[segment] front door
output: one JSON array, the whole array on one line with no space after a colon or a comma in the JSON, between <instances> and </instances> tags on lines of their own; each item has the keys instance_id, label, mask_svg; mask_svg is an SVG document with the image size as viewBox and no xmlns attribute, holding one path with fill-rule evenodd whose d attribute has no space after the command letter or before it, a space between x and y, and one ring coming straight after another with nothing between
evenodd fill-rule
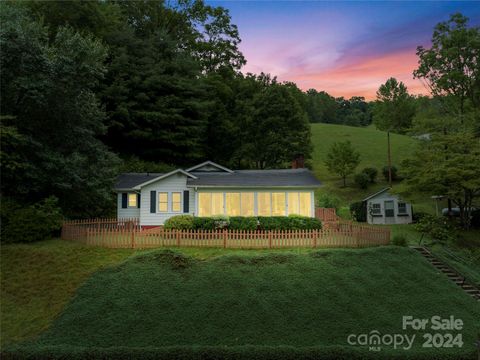
<instances>
[{"instance_id":1,"label":"front door","mask_svg":"<svg viewBox=\"0 0 480 360\"><path fill-rule=\"evenodd\" d=\"M385 201L384 205L385 217L385 224L394 224L395 222L394 205L394 201Z\"/></svg>"}]
</instances>

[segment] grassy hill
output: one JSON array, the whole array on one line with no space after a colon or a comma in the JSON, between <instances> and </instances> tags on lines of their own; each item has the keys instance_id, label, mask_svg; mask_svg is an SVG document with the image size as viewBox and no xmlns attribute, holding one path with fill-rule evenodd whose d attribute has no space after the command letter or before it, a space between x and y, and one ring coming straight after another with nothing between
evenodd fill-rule
<instances>
[{"instance_id":1,"label":"grassy hill","mask_svg":"<svg viewBox=\"0 0 480 360\"><path fill-rule=\"evenodd\" d=\"M446 318L451 315L462 319L465 325L462 331L464 344L462 349L422 349L422 332L405 331L411 335L415 333L418 338L409 352L384 346L380 355L385 358L395 355L429 354L430 358L438 358L434 354L449 354L474 356L474 339L479 327L477 320L480 314L477 304L444 276L439 274L419 255L410 249L393 247L356 250L262 251L216 251L201 259L190 252L157 250L131 257L123 263L95 273L81 286L76 295L49 329L28 350L33 352L54 346L65 351L88 348L90 356L109 347L121 353L125 359L131 348L144 349L154 352L164 347L181 346L196 350L209 346L222 351L227 351L229 347L246 347L247 351L254 351L256 347L292 347L286 352L309 347L323 351L335 346L348 352L357 350L346 343L347 334L361 334L375 329L384 334L402 333L402 316L409 315L420 318L429 318L436 314Z\"/></svg>"},{"instance_id":2,"label":"grassy hill","mask_svg":"<svg viewBox=\"0 0 480 360\"><path fill-rule=\"evenodd\" d=\"M364 128L329 124L312 124L312 141L314 146L313 161L313 168L316 176L326 185L319 190L319 194L326 192L333 193L340 197L345 205L358 201L375 192L388 186L381 172L382 168L387 165L387 133L376 129L372 126ZM361 156L361 162L357 169L358 173L365 167L376 167L379 172L376 184L372 184L368 189L362 190L355 186L352 175L347 180L347 187L343 188L341 179L336 175L329 172L324 163L328 151L334 142L349 140ZM401 161L413 154L416 144L416 140L406 135L391 134L391 150L392 164L401 170ZM412 199L416 210L427 211L433 211L434 203L429 197L419 195Z\"/></svg>"}]
</instances>

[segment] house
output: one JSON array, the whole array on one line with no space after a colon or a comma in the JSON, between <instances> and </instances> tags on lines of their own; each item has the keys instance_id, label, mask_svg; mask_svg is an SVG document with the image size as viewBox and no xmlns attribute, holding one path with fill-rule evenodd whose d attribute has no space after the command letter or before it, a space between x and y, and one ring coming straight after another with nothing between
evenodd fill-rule
<instances>
[{"instance_id":1,"label":"house","mask_svg":"<svg viewBox=\"0 0 480 360\"><path fill-rule=\"evenodd\" d=\"M230 170L209 160L185 170L179 169L166 173L126 173L119 176L114 190L117 194L117 218L137 218L143 228L155 227L163 224L170 217L181 214L190 214L196 216L212 216L216 215L239 216L283 216L294 214L314 217L314 190L321 185L310 170L303 168L303 162L294 161L291 169L263 170Z\"/></svg>"},{"instance_id":2,"label":"house","mask_svg":"<svg viewBox=\"0 0 480 360\"><path fill-rule=\"evenodd\" d=\"M396 195L389 194L389 187L382 190L362 200L366 205L367 222L370 224L407 224L412 222L412 205L402 200Z\"/></svg>"}]
</instances>

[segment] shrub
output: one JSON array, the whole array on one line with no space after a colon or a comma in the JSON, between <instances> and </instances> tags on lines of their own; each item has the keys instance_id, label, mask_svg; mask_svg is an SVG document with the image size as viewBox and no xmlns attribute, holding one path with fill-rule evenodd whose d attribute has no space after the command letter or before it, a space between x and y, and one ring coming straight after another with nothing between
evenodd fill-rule
<instances>
[{"instance_id":1,"label":"shrub","mask_svg":"<svg viewBox=\"0 0 480 360\"><path fill-rule=\"evenodd\" d=\"M353 219L358 222L366 222L367 220L367 214L366 203L361 201L350 204L350 212Z\"/></svg>"},{"instance_id":2,"label":"shrub","mask_svg":"<svg viewBox=\"0 0 480 360\"><path fill-rule=\"evenodd\" d=\"M321 221L315 218L306 217L297 215L292 215L288 217L283 216L263 217L258 217L259 229L264 230L294 230L321 229Z\"/></svg>"},{"instance_id":3,"label":"shrub","mask_svg":"<svg viewBox=\"0 0 480 360\"><path fill-rule=\"evenodd\" d=\"M256 230L258 225L258 221L256 217L243 217L240 216L236 217L230 217L230 220L229 229L236 230Z\"/></svg>"},{"instance_id":4,"label":"shrub","mask_svg":"<svg viewBox=\"0 0 480 360\"><path fill-rule=\"evenodd\" d=\"M454 240L456 236L456 232L454 227L449 224L446 219L430 215L424 215L418 222L415 226L416 230L425 235L429 236L435 241L443 243Z\"/></svg>"},{"instance_id":5,"label":"shrub","mask_svg":"<svg viewBox=\"0 0 480 360\"><path fill-rule=\"evenodd\" d=\"M170 218L165 221L164 226L165 229L169 229L188 230L194 229L194 217L191 215L178 215Z\"/></svg>"},{"instance_id":6,"label":"shrub","mask_svg":"<svg viewBox=\"0 0 480 360\"><path fill-rule=\"evenodd\" d=\"M397 169L396 167L392 165L391 167L391 171L392 181L394 181L398 179ZM390 180L389 179L389 169L388 165L386 166L384 166L382 170L382 173L386 181Z\"/></svg>"},{"instance_id":7,"label":"shrub","mask_svg":"<svg viewBox=\"0 0 480 360\"><path fill-rule=\"evenodd\" d=\"M476 209L478 210L473 210L471 213L471 220L470 224L472 228L480 228L480 209Z\"/></svg>"},{"instance_id":8,"label":"shrub","mask_svg":"<svg viewBox=\"0 0 480 360\"><path fill-rule=\"evenodd\" d=\"M407 246L407 240L405 236L406 235L400 234L399 235L395 235L392 240L392 244L398 246Z\"/></svg>"},{"instance_id":9,"label":"shrub","mask_svg":"<svg viewBox=\"0 0 480 360\"><path fill-rule=\"evenodd\" d=\"M424 216L427 216L430 215L425 212L417 211L413 211L413 208L412 210L412 221L415 223L419 222Z\"/></svg>"},{"instance_id":10,"label":"shrub","mask_svg":"<svg viewBox=\"0 0 480 360\"><path fill-rule=\"evenodd\" d=\"M335 208L337 211L339 207L341 202L339 198L336 196L330 193L324 193L319 196L318 201L318 206L324 208Z\"/></svg>"},{"instance_id":11,"label":"shrub","mask_svg":"<svg viewBox=\"0 0 480 360\"><path fill-rule=\"evenodd\" d=\"M362 170L362 173L366 174L368 176L369 180L370 183L374 183L376 179L378 172L378 171L376 168L372 167L367 167Z\"/></svg>"},{"instance_id":12,"label":"shrub","mask_svg":"<svg viewBox=\"0 0 480 360\"><path fill-rule=\"evenodd\" d=\"M370 179L368 175L362 172L363 173L356 174L354 178L354 180L358 187L362 189L366 189L368 186L370 182Z\"/></svg>"},{"instance_id":13,"label":"shrub","mask_svg":"<svg viewBox=\"0 0 480 360\"><path fill-rule=\"evenodd\" d=\"M60 208L58 206L58 198L51 196L40 202L30 206L22 207L11 202L2 206L2 232L1 237L3 242L33 242L47 239L53 236L61 229L62 223L62 216Z\"/></svg>"}]
</instances>

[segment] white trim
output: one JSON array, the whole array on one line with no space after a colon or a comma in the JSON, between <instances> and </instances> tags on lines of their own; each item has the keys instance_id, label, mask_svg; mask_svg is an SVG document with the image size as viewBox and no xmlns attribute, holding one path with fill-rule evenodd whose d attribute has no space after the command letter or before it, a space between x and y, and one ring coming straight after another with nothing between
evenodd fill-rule
<instances>
[{"instance_id":1,"label":"white trim","mask_svg":"<svg viewBox=\"0 0 480 360\"><path fill-rule=\"evenodd\" d=\"M234 171L225 167L215 163L211 161L206 161L202 163L194 166L185 170L188 172L189 172L204 166L206 165L210 165L224 171L231 173L235 172Z\"/></svg>"},{"instance_id":2,"label":"white trim","mask_svg":"<svg viewBox=\"0 0 480 360\"><path fill-rule=\"evenodd\" d=\"M179 173L183 174L188 177L195 179L197 179L197 177L191 174L184 170L180 169L176 169L166 174L164 174L148 181L140 184L132 188L135 190L139 190L144 186L148 185L155 182Z\"/></svg>"},{"instance_id":3,"label":"white trim","mask_svg":"<svg viewBox=\"0 0 480 360\"><path fill-rule=\"evenodd\" d=\"M384 192L389 190L391 188L385 188L373 194L362 200L363 201L367 201L376 196Z\"/></svg>"}]
</instances>

